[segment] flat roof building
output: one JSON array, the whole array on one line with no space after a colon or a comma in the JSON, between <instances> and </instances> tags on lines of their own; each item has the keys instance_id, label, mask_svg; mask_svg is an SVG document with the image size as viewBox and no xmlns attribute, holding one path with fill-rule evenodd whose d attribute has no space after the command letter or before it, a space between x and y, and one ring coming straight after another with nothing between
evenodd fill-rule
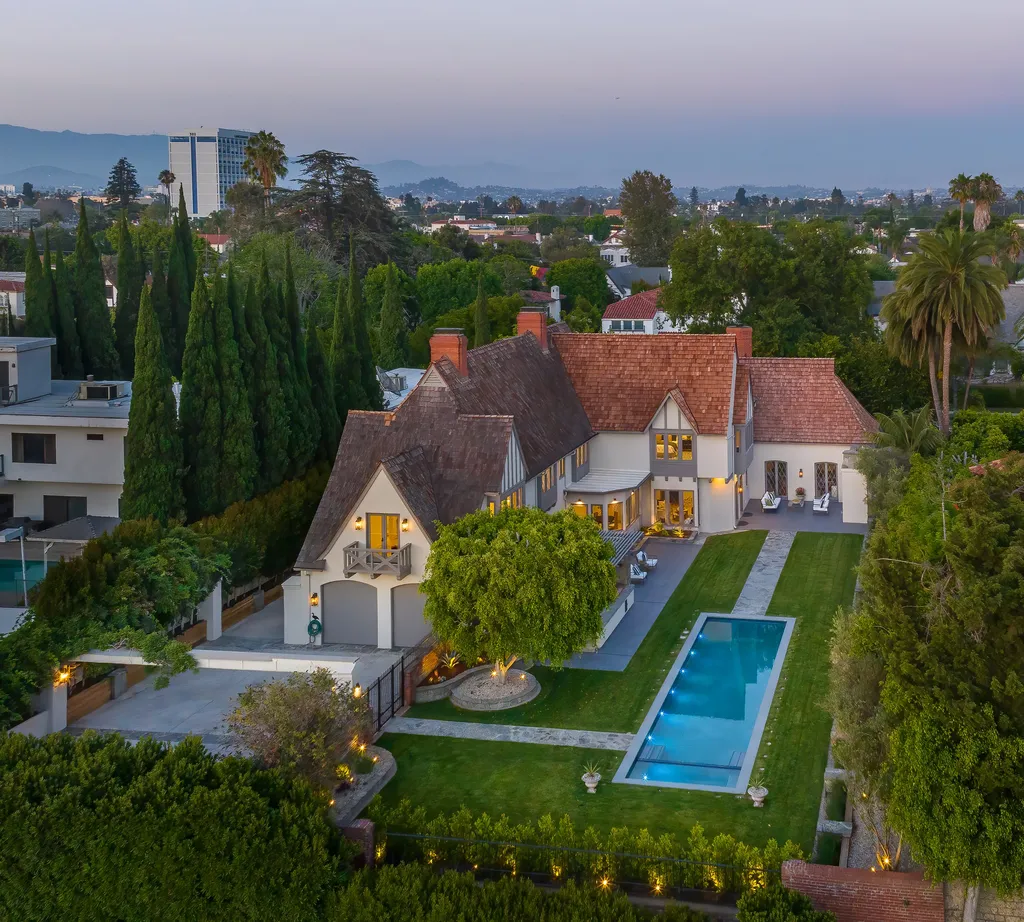
<instances>
[{"instance_id":1,"label":"flat roof building","mask_svg":"<svg viewBox=\"0 0 1024 922\"><path fill-rule=\"evenodd\" d=\"M169 136L169 168L175 176L175 185L183 188L189 217L206 217L214 212L226 209L226 191L245 178L242 168L247 140L254 132L230 129L201 129L187 130ZM171 207L177 203L176 189L171 189Z\"/></svg>"}]
</instances>

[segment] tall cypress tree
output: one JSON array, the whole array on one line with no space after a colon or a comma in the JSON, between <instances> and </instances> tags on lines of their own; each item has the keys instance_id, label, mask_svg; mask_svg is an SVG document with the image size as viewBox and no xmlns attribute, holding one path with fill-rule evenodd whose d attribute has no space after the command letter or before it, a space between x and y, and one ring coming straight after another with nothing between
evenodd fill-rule
<instances>
[{"instance_id":1,"label":"tall cypress tree","mask_svg":"<svg viewBox=\"0 0 1024 922\"><path fill-rule=\"evenodd\" d=\"M319 416L313 405L311 384L308 368L305 344L302 334L298 297L290 255L290 247L286 253L284 300L284 335L289 339L297 410L292 416L292 423L299 432L301 440L294 458L297 473L303 473L316 455L320 439L320 425Z\"/></svg>"},{"instance_id":2,"label":"tall cypress tree","mask_svg":"<svg viewBox=\"0 0 1024 922\"><path fill-rule=\"evenodd\" d=\"M214 342L217 362L216 375L220 388L220 401L222 424L222 435L218 489L219 506L223 508L252 496L255 487L257 472L257 462L253 422L249 402L249 396L239 355L229 294L230 280L216 286L213 308Z\"/></svg>"},{"instance_id":3,"label":"tall cypress tree","mask_svg":"<svg viewBox=\"0 0 1024 922\"><path fill-rule=\"evenodd\" d=\"M192 234L187 211L183 189L183 185L179 184L179 203L175 226L175 236L181 248L187 280L189 300L193 291L197 274L197 261L192 240Z\"/></svg>"},{"instance_id":4,"label":"tall cypress tree","mask_svg":"<svg viewBox=\"0 0 1024 922\"><path fill-rule=\"evenodd\" d=\"M380 317L378 335L378 362L384 369L392 369L405 364L405 313L398 285L398 275L394 263L388 263L385 279L385 285Z\"/></svg>"},{"instance_id":5,"label":"tall cypress tree","mask_svg":"<svg viewBox=\"0 0 1024 922\"><path fill-rule=\"evenodd\" d=\"M84 368L80 341L76 322L72 281L65 263L62 250L58 248L55 255L55 267L53 275L56 301L57 323L55 331L57 342L58 363L65 379L78 380L84 378Z\"/></svg>"},{"instance_id":6,"label":"tall cypress tree","mask_svg":"<svg viewBox=\"0 0 1024 922\"><path fill-rule=\"evenodd\" d=\"M160 329L165 358L169 368L173 369L174 363L172 358L176 352L175 333L172 308L164 266L163 259L159 250L155 248L152 255L152 282L150 294L152 308Z\"/></svg>"},{"instance_id":7,"label":"tall cypress tree","mask_svg":"<svg viewBox=\"0 0 1024 922\"><path fill-rule=\"evenodd\" d=\"M255 280L250 276L243 296L233 303L236 336L239 346L239 351L250 399L250 409L254 423L257 427L256 440L258 459L262 457L258 427L260 415L261 386L256 377L256 348L250 332L251 322L248 317L248 311L255 309L258 304L256 297ZM229 267L229 284L234 274ZM235 291L236 297L239 291L236 287Z\"/></svg>"},{"instance_id":8,"label":"tall cypress tree","mask_svg":"<svg viewBox=\"0 0 1024 922\"><path fill-rule=\"evenodd\" d=\"M164 523L184 515L184 498L182 488L183 449L170 370L163 347L159 322L153 309L150 287L144 285L141 294L134 352L135 362L128 430L125 443L125 473L120 515L126 520L152 516Z\"/></svg>"},{"instance_id":9,"label":"tall cypress tree","mask_svg":"<svg viewBox=\"0 0 1024 922\"><path fill-rule=\"evenodd\" d=\"M252 382L255 388L255 403L254 422L256 429L259 465L257 491L261 493L282 483L287 476L290 459L289 449L290 439L289 410L282 387L276 350L266 325L261 305L266 299L275 297L267 279L266 285L250 286L253 300L246 303L244 311L246 326L253 344Z\"/></svg>"},{"instance_id":10,"label":"tall cypress tree","mask_svg":"<svg viewBox=\"0 0 1024 922\"><path fill-rule=\"evenodd\" d=\"M306 353L309 375L312 387L312 401L317 414L320 426L320 439L317 452L317 459L333 462L340 437L341 424L334 395L330 366L322 350L317 329L313 324L306 329Z\"/></svg>"},{"instance_id":11,"label":"tall cypress tree","mask_svg":"<svg viewBox=\"0 0 1024 922\"><path fill-rule=\"evenodd\" d=\"M188 283L186 260L179 239L175 236L172 240L168 261L167 280L167 288L170 317L173 328L173 351L168 351L172 372L180 378L188 325L191 312L191 287Z\"/></svg>"},{"instance_id":12,"label":"tall cypress tree","mask_svg":"<svg viewBox=\"0 0 1024 922\"><path fill-rule=\"evenodd\" d=\"M45 236L44 254L42 265L43 276L42 289L46 294L45 313L41 310L32 318L34 327L39 332L29 332L29 318L27 312L25 330L27 335L38 336L54 336L56 331L57 315L57 296L56 285L52 265L52 256L49 231ZM60 368L57 348L51 348L51 377L55 379L60 378ZM45 329L41 321L45 321Z\"/></svg>"},{"instance_id":13,"label":"tall cypress tree","mask_svg":"<svg viewBox=\"0 0 1024 922\"><path fill-rule=\"evenodd\" d=\"M144 284L145 274L140 252L136 250L125 211L121 213L117 271L117 300L115 305L114 322L115 341L122 372L128 379L132 378L134 370L134 342L142 288Z\"/></svg>"},{"instance_id":14,"label":"tall cypress tree","mask_svg":"<svg viewBox=\"0 0 1024 922\"><path fill-rule=\"evenodd\" d=\"M348 302L350 298L349 287L338 284L332 335L331 358L331 379L335 402L340 422L343 428L349 411L353 409L365 408L368 402L360 379L360 371L348 309Z\"/></svg>"},{"instance_id":15,"label":"tall cypress tree","mask_svg":"<svg viewBox=\"0 0 1024 922\"><path fill-rule=\"evenodd\" d=\"M30 230L26 247L25 278L25 331L27 336L47 336L52 335L49 322L49 301L50 289L47 283L37 247L34 230Z\"/></svg>"},{"instance_id":16,"label":"tall cypress tree","mask_svg":"<svg viewBox=\"0 0 1024 922\"><path fill-rule=\"evenodd\" d=\"M362 289L357 270L355 255L354 238L350 237L350 255L348 297L348 310L353 342L358 362L358 375L366 403L358 408L378 410L383 406L382 392L370 343L362 297Z\"/></svg>"},{"instance_id":17,"label":"tall cypress tree","mask_svg":"<svg viewBox=\"0 0 1024 922\"><path fill-rule=\"evenodd\" d=\"M218 382L213 313L205 281L199 280L193 294L193 304L186 338L181 380L180 417L185 465L184 486L187 517L191 521L222 511L219 504L222 422L220 387Z\"/></svg>"},{"instance_id":18,"label":"tall cypress tree","mask_svg":"<svg viewBox=\"0 0 1024 922\"><path fill-rule=\"evenodd\" d=\"M109 311L106 303L105 282L99 253L89 231L84 196L80 199L79 221L76 238L74 286L75 295L74 300L77 329L80 341L85 371L101 379L113 379L119 375L119 363Z\"/></svg>"},{"instance_id":19,"label":"tall cypress tree","mask_svg":"<svg viewBox=\"0 0 1024 922\"><path fill-rule=\"evenodd\" d=\"M483 268L478 274L478 288L474 311L474 346L477 347L485 345L490 342L490 328L488 310L488 302L483 283Z\"/></svg>"}]
</instances>

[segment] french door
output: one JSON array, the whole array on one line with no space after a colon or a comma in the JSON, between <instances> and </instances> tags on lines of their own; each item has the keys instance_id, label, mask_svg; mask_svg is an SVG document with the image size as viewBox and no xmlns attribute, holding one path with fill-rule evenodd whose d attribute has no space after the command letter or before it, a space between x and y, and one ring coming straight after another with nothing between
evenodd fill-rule
<instances>
[{"instance_id":1,"label":"french door","mask_svg":"<svg viewBox=\"0 0 1024 922\"><path fill-rule=\"evenodd\" d=\"M786 461L765 461L765 490L783 498L788 498L788 466Z\"/></svg>"},{"instance_id":2,"label":"french door","mask_svg":"<svg viewBox=\"0 0 1024 922\"><path fill-rule=\"evenodd\" d=\"M838 464L826 462L816 462L814 466L815 478L815 498L821 498L827 492L831 494L832 499L838 500Z\"/></svg>"}]
</instances>

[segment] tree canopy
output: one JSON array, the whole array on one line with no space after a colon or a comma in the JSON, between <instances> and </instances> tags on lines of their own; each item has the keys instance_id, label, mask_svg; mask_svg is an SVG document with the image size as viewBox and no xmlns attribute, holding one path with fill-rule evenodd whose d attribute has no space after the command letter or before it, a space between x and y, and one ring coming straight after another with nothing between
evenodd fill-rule
<instances>
[{"instance_id":1,"label":"tree canopy","mask_svg":"<svg viewBox=\"0 0 1024 922\"><path fill-rule=\"evenodd\" d=\"M623 179L619 199L621 210L626 222L624 238L629 249L632 262L639 266L663 266L667 263L675 233L674 213L677 207L677 200L672 190L672 182L663 175L644 170L635 172L629 177Z\"/></svg>"},{"instance_id":2,"label":"tree canopy","mask_svg":"<svg viewBox=\"0 0 1024 922\"><path fill-rule=\"evenodd\" d=\"M104 193L109 201L116 202L122 210L126 210L133 201L138 198L141 192L141 188L137 180L136 168L124 157L122 157L112 166Z\"/></svg>"}]
</instances>

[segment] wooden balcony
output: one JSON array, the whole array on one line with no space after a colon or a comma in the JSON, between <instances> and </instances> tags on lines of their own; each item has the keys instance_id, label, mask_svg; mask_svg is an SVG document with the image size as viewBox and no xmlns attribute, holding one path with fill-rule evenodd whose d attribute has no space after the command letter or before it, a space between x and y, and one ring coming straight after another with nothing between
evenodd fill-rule
<instances>
[{"instance_id":1,"label":"wooden balcony","mask_svg":"<svg viewBox=\"0 0 1024 922\"><path fill-rule=\"evenodd\" d=\"M366 548L357 541L344 548L344 576L349 577L356 573L368 573L373 579L382 574L395 576L399 580L407 576L411 571L411 545L405 545L393 550Z\"/></svg>"}]
</instances>

